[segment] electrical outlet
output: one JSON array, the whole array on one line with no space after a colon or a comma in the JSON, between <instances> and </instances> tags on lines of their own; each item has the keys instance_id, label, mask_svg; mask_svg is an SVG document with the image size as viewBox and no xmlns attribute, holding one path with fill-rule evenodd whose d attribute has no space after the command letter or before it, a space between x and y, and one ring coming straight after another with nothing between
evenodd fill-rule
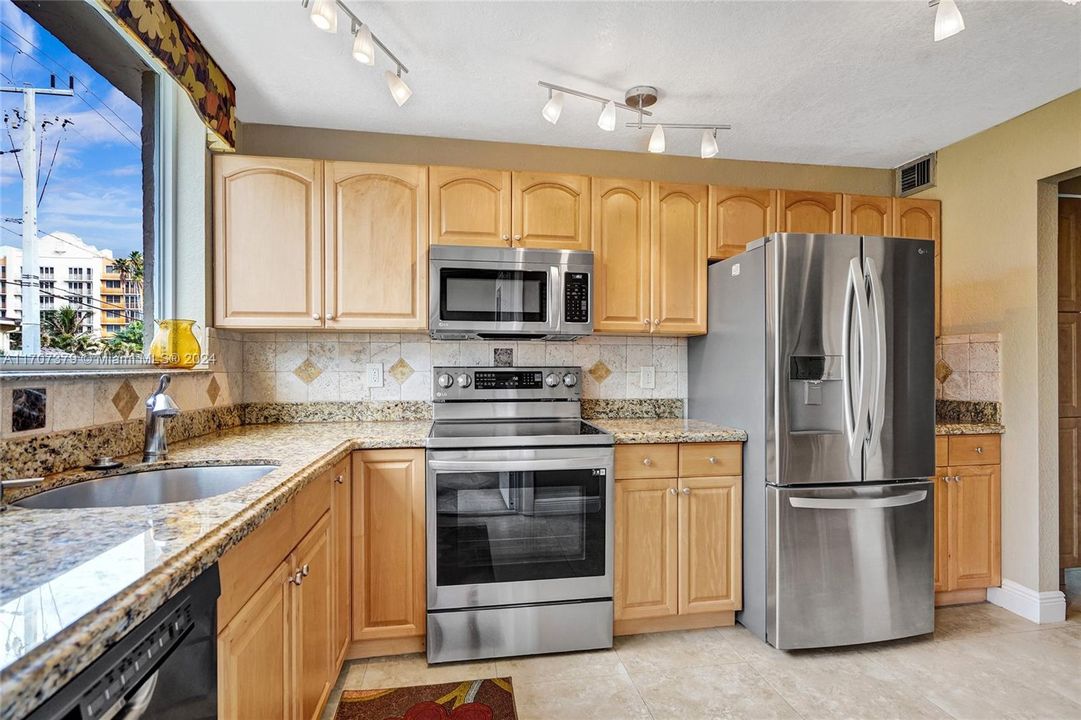
<instances>
[{"instance_id":1,"label":"electrical outlet","mask_svg":"<svg viewBox=\"0 0 1081 720\"><path fill-rule=\"evenodd\" d=\"M653 389L655 386L655 368L652 366L642 366L640 369L640 387L644 389Z\"/></svg>"},{"instance_id":2,"label":"electrical outlet","mask_svg":"<svg viewBox=\"0 0 1081 720\"><path fill-rule=\"evenodd\" d=\"M370 388L380 388L384 386L383 365L382 363L368 363L366 367L367 371L367 386Z\"/></svg>"}]
</instances>

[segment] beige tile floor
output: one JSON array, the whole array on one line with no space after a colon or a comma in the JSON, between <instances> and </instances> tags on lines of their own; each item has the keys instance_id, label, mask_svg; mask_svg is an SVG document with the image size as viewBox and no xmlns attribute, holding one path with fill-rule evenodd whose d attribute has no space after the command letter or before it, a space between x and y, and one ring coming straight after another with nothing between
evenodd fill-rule
<instances>
[{"instance_id":1,"label":"beige tile floor","mask_svg":"<svg viewBox=\"0 0 1081 720\"><path fill-rule=\"evenodd\" d=\"M787 653L774 650L740 627L619 637L613 650L520 658L427 667L422 654L351 662L343 670L323 718L330 719L342 688L361 689L423 684L499 676L512 676L520 720L695 720L739 718L1015 718L1081 719L1081 598L1072 596L1067 623L1038 626L995 606L986 604L939 609L934 636L844 649Z\"/></svg>"}]
</instances>

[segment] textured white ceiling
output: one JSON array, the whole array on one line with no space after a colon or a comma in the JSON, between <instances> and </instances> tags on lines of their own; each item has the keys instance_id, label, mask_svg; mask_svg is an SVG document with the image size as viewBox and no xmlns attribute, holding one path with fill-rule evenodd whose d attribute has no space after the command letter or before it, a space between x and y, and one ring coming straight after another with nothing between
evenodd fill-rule
<instances>
[{"instance_id":1,"label":"textured white ceiling","mask_svg":"<svg viewBox=\"0 0 1081 720\"><path fill-rule=\"evenodd\" d=\"M957 0L968 29L938 44L932 41L934 10L921 0L862 2L346 2L408 66L413 98L401 109L391 100L381 73L391 65L381 54L374 69L353 62L344 19L336 37L316 30L298 0L267 2L177 0L173 3L236 84L241 121L644 152L649 133L621 126L607 134L595 126L599 105L567 96L562 119L553 127L539 115L547 94L535 84L540 79L619 99L632 84L654 84L661 89L655 119L661 122L729 122L734 129L719 135L722 158L891 167L992 126L1081 87L1081 8L1055 0L1003 1ZM696 131L668 131L668 152L697 156L700 136Z\"/></svg>"}]
</instances>

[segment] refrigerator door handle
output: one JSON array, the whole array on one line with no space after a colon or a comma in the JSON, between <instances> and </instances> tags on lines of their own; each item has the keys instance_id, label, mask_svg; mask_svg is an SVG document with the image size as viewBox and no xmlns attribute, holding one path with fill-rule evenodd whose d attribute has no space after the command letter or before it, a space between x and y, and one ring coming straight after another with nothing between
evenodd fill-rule
<instances>
[{"instance_id":1,"label":"refrigerator door handle","mask_svg":"<svg viewBox=\"0 0 1081 720\"><path fill-rule=\"evenodd\" d=\"M870 445L878 441L884 422L887 363L885 301L883 287L877 265L872 257L866 257L866 275L870 285L874 313L875 337L875 359L874 370L875 378L871 412L870 431L867 440Z\"/></svg>"},{"instance_id":2,"label":"refrigerator door handle","mask_svg":"<svg viewBox=\"0 0 1081 720\"><path fill-rule=\"evenodd\" d=\"M846 436L849 444L850 460L862 460L862 451L868 428L868 413L870 386L866 379L867 369L866 360L870 320L864 275L859 258L853 258L850 262L842 322L842 359L844 366L844 400L843 405ZM853 386L851 352L852 311L855 306L855 319L859 329L858 341L859 353L858 366L859 388L854 392ZM856 406L853 410L854 395L856 399Z\"/></svg>"},{"instance_id":3,"label":"refrigerator door handle","mask_svg":"<svg viewBox=\"0 0 1081 720\"><path fill-rule=\"evenodd\" d=\"M900 495L877 498L831 498L789 497L790 505L795 508L818 509L849 509L853 510L898 507L916 504L925 500L927 496L927 491L919 490Z\"/></svg>"}]
</instances>

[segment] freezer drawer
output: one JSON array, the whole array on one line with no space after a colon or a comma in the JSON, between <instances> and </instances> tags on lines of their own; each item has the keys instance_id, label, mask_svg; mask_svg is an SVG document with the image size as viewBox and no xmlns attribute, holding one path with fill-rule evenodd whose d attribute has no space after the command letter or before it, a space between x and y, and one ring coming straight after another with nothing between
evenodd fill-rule
<instances>
[{"instance_id":1,"label":"freezer drawer","mask_svg":"<svg viewBox=\"0 0 1081 720\"><path fill-rule=\"evenodd\" d=\"M839 487L791 488L767 486L767 642L781 649L813 648L880 641L932 632L934 627L933 560L933 481Z\"/></svg>"}]
</instances>

